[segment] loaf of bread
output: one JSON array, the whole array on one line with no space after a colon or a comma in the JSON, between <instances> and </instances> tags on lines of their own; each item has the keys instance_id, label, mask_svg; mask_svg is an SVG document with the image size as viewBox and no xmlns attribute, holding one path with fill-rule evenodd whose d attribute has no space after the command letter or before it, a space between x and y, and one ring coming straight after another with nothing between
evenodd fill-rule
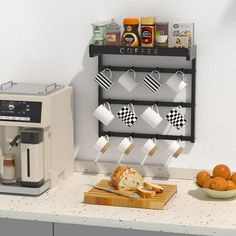
<instances>
[{"instance_id":1,"label":"loaf of bread","mask_svg":"<svg viewBox=\"0 0 236 236\"><path fill-rule=\"evenodd\" d=\"M122 165L120 165L114 172L112 175L111 179L111 183L113 187L119 190L128 190L126 191L134 190L138 187L143 186L143 178L139 172L132 168Z\"/></svg>"},{"instance_id":2,"label":"loaf of bread","mask_svg":"<svg viewBox=\"0 0 236 236\"><path fill-rule=\"evenodd\" d=\"M142 198L154 198L156 194L156 191L154 191L144 187L138 187L137 186L136 191Z\"/></svg>"},{"instance_id":3,"label":"loaf of bread","mask_svg":"<svg viewBox=\"0 0 236 236\"><path fill-rule=\"evenodd\" d=\"M161 186L157 184L150 184L146 182L144 182L144 187L148 189L157 192L155 193L160 193L164 191L164 188Z\"/></svg>"}]
</instances>

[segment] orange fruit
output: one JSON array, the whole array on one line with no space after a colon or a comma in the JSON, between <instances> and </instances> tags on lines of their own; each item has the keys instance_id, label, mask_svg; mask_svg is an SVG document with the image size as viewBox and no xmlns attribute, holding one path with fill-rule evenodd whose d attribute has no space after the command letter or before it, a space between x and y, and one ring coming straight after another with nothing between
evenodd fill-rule
<instances>
[{"instance_id":1,"label":"orange fruit","mask_svg":"<svg viewBox=\"0 0 236 236\"><path fill-rule=\"evenodd\" d=\"M204 182L202 187L205 188L211 189L211 184L213 180L213 178L211 177L209 178L207 178Z\"/></svg>"},{"instance_id":2,"label":"orange fruit","mask_svg":"<svg viewBox=\"0 0 236 236\"><path fill-rule=\"evenodd\" d=\"M231 171L230 171L229 167L223 164L222 164L215 166L215 168L213 170L213 176L216 177L221 177L227 180L229 179L231 175Z\"/></svg>"},{"instance_id":3,"label":"orange fruit","mask_svg":"<svg viewBox=\"0 0 236 236\"><path fill-rule=\"evenodd\" d=\"M232 190L236 189L236 186L234 182L230 180L227 180L227 186L226 190Z\"/></svg>"},{"instance_id":4,"label":"orange fruit","mask_svg":"<svg viewBox=\"0 0 236 236\"><path fill-rule=\"evenodd\" d=\"M218 191L225 191L227 187L227 182L224 178L220 177L214 177L213 179L210 188L211 186L211 189Z\"/></svg>"},{"instance_id":5,"label":"orange fruit","mask_svg":"<svg viewBox=\"0 0 236 236\"><path fill-rule=\"evenodd\" d=\"M200 187L202 187L204 182L205 182L205 180L211 177L209 173L206 171L202 171L198 173L196 177L197 183Z\"/></svg>"},{"instance_id":6,"label":"orange fruit","mask_svg":"<svg viewBox=\"0 0 236 236\"><path fill-rule=\"evenodd\" d=\"M234 182L236 185L236 172L231 176L230 180Z\"/></svg>"}]
</instances>

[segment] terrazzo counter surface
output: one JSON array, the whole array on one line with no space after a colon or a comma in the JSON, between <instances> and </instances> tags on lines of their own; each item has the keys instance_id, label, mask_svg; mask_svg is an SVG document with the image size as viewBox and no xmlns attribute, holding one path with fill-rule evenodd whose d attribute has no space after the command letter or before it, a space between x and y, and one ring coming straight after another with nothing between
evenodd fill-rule
<instances>
[{"instance_id":1,"label":"terrazzo counter surface","mask_svg":"<svg viewBox=\"0 0 236 236\"><path fill-rule=\"evenodd\" d=\"M236 199L226 201L210 199L194 185L193 181L172 179L165 181L158 181L159 183L163 182L176 183L178 186L178 192L176 196L172 198L166 206L164 210L152 210L128 208L106 206L88 205L83 203L83 192L87 191L89 187L88 184L94 184L103 179L108 179L109 177L102 175L87 175L77 172L65 180L62 180L58 186L48 191L39 197L31 197L0 195L0 218L6 218L45 221L51 222L75 224L122 228L129 228L139 230L144 230L179 233L198 235L228 235L226 236L236 235L236 223L235 219L236 211Z\"/></svg>"}]
</instances>

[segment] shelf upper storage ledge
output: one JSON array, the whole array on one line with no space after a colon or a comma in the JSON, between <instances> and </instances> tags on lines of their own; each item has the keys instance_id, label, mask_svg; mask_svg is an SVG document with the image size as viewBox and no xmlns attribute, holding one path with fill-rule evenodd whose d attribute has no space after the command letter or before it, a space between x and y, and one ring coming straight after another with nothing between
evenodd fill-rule
<instances>
[{"instance_id":1,"label":"shelf upper storage ledge","mask_svg":"<svg viewBox=\"0 0 236 236\"><path fill-rule=\"evenodd\" d=\"M93 57L101 55L133 55L154 56L162 56L181 57L185 57L187 61L188 60L191 60L196 58L196 46L194 46L190 48L168 48L156 47L152 48L144 47L133 47L113 46L99 46L91 44L90 43L89 49L90 57Z\"/></svg>"}]
</instances>

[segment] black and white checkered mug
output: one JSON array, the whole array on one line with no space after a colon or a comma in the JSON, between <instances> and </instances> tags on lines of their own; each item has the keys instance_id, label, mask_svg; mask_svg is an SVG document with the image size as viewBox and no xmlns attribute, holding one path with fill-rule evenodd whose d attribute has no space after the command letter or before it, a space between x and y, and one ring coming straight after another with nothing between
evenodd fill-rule
<instances>
[{"instance_id":1,"label":"black and white checkered mug","mask_svg":"<svg viewBox=\"0 0 236 236\"><path fill-rule=\"evenodd\" d=\"M144 80L142 81L144 85L154 93L161 87L160 78L160 72L157 70L155 70L145 76ZM156 78L152 75L157 74L158 77Z\"/></svg>"},{"instance_id":2,"label":"black and white checkered mug","mask_svg":"<svg viewBox=\"0 0 236 236\"><path fill-rule=\"evenodd\" d=\"M181 106L174 108L170 110L168 114L167 114L165 118L168 120L171 125L175 127L179 130L186 124L187 120L186 120ZM180 108L180 112L178 111Z\"/></svg>"},{"instance_id":3,"label":"black and white checkered mug","mask_svg":"<svg viewBox=\"0 0 236 236\"><path fill-rule=\"evenodd\" d=\"M135 113L135 112L133 104L128 104L130 105L124 106L122 107L117 114L117 117L125 124L130 127L131 127L137 122L138 118Z\"/></svg>"},{"instance_id":4,"label":"black and white checkered mug","mask_svg":"<svg viewBox=\"0 0 236 236\"><path fill-rule=\"evenodd\" d=\"M112 75L112 71L108 68L107 68L102 71L98 73L94 79L95 81L98 85L106 90L107 90L112 86L113 82L111 81Z\"/></svg>"}]
</instances>

